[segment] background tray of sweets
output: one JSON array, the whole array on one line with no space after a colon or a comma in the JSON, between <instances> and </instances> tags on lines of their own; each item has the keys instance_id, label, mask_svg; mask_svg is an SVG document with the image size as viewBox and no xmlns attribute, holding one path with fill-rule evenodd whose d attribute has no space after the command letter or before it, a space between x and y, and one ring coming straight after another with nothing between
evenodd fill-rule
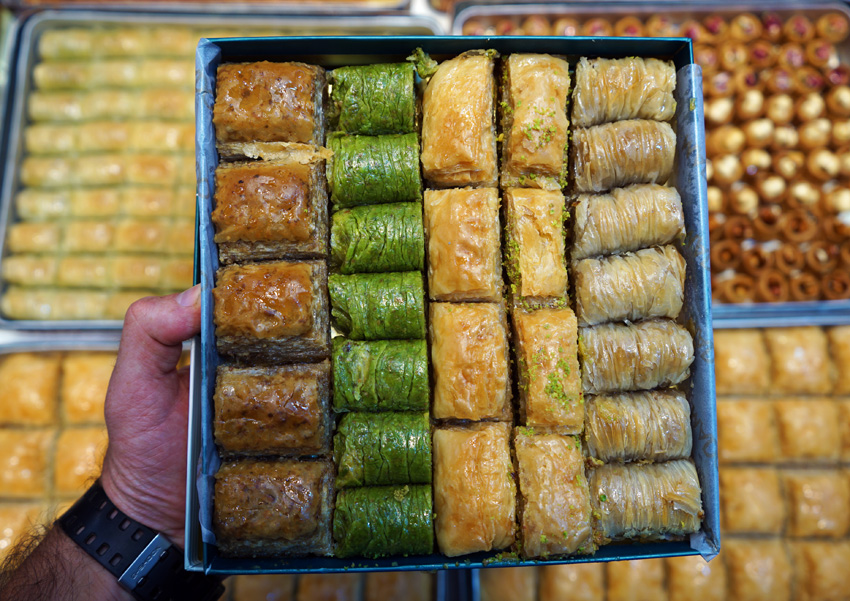
<instances>
[{"instance_id":1,"label":"background tray of sweets","mask_svg":"<svg viewBox=\"0 0 850 601\"><path fill-rule=\"evenodd\" d=\"M709 555L718 543L719 519L716 510L716 442L710 320L705 240L704 180L698 167L702 133L699 117L701 110L698 79L690 79L689 58L679 51L675 59L679 72L678 148L675 181L685 201L685 221L689 236L681 250L687 261L686 308L680 320L693 330L696 351L690 379L684 386L692 403L694 415L694 456L703 490L704 519L702 530L689 541L602 546L593 557L567 558L576 562L693 554L699 549ZM490 552L454 558L438 555L346 560L333 558L230 559L218 556L216 546L207 542L201 543L201 532L211 533L211 483L220 460L213 438L211 401L216 367L222 361L215 349L212 320L212 290L218 255L212 240L212 225L208 218L212 194L207 177L199 188L201 218L200 249L202 296L202 336L193 346L193 393L190 420L189 478L187 484L187 569L202 569L225 574L247 573L360 571L463 568L485 565L515 565L517 560ZM214 40L208 48L199 49L199 67L205 74L204 90L211 89L217 65L235 55L240 60L260 60L268 56L313 62L329 68L349 64L401 61L418 46L440 58L481 46L496 49L501 53L539 51L578 56L586 54L612 56L654 55L672 57L671 48L682 48L678 40L630 41L601 48L595 41L583 39L570 41L550 39L537 42L519 39L482 41L473 39L446 38L390 40L372 38L326 39L297 39L241 40ZM211 136L211 106L203 102L199 109L199 171L213 170L218 163Z\"/></svg>"},{"instance_id":2,"label":"background tray of sweets","mask_svg":"<svg viewBox=\"0 0 850 601\"><path fill-rule=\"evenodd\" d=\"M402 34L429 35L440 30L428 17L389 15L379 21L359 15L343 18L131 14L84 11L44 11L28 18L22 26L16 55L14 96L10 99L6 165L0 195L0 242L3 246L0 325L7 328L46 330L119 328L127 306L138 297L183 289L192 284L195 194L194 155L194 53L198 38L215 35L262 35L310 31L316 34Z\"/></svg>"},{"instance_id":3,"label":"background tray of sweets","mask_svg":"<svg viewBox=\"0 0 850 601\"><path fill-rule=\"evenodd\" d=\"M69 8L85 10L99 10L148 11L158 13L178 13L195 12L202 8L207 13L232 13L251 14L262 13L285 14L305 14L333 16L343 14L355 15L382 12L403 12L410 8L411 0L315 0L311 2L298 2L294 0L180 0L173 2L166 0L10 0L9 6L19 10L50 8Z\"/></svg>"},{"instance_id":4,"label":"background tray of sweets","mask_svg":"<svg viewBox=\"0 0 850 601\"><path fill-rule=\"evenodd\" d=\"M750 2L741 4L715 3L678 3L659 6L642 3L611 3L600 9L584 3L458 6L452 33L471 35L594 35L639 36L684 35L694 39L695 62L703 68L714 318L717 324L734 326L848 323L850 319L850 101L850 45L847 41L850 12L844 3L792 3Z\"/></svg>"}]
</instances>

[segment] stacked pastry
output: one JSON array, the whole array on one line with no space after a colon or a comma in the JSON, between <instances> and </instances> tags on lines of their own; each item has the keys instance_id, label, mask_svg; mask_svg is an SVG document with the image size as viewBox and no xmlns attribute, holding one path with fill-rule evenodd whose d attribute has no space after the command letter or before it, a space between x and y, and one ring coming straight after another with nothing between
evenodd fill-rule
<instances>
[{"instance_id":1,"label":"stacked pastry","mask_svg":"<svg viewBox=\"0 0 850 601\"><path fill-rule=\"evenodd\" d=\"M572 119L576 128L571 150L574 188L578 195L574 209L572 260L583 389L587 395L586 436L588 454L599 464L591 473L590 489L599 541L630 539L665 539L698 531L702 517L701 490L691 455L690 407L683 392L670 388L686 380L693 357L693 343L690 333L675 321L683 305L685 261L672 242L684 233L681 201L675 187L663 185L671 178L677 138L667 122L675 113L675 73L672 63L643 58L582 60L577 64Z\"/></svg>"},{"instance_id":2,"label":"stacked pastry","mask_svg":"<svg viewBox=\"0 0 850 601\"><path fill-rule=\"evenodd\" d=\"M39 40L40 61L32 72L33 89L28 100L29 125L23 130L23 155L14 205L16 216L8 231L2 278L7 285L2 300L2 314L11 319L121 319L129 303L144 295L175 291L191 286L193 272L194 222L194 132L192 113L193 52L199 35L188 28L126 27L106 30L76 29L46 31Z\"/></svg>"},{"instance_id":3,"label":"stacked pastry","mask_svg":"<svg viewBox=\"0 0 850 601\"><path fill-rule=\"evenodd\" d=\"M564 225L568 215L561 187L565 185L568 131L567 104L570 86L569 65L563 58L540 54L510 54L503 62L504 82L499 110L503 135L500 185L504 195L506 271L508 275L514 348L517 357L519 426L514 431L513 439L520 493L519 525L521 553L527 558L574 553L592 553L591 508L580 438L584 422L584 405L577 354L577 318L568 304Z\"/></svg>"},{"instance_id":4,"label":"stacked pastry","mask_svg":"<svg viewBox=\"0 0 850 601\"><path fill-rule=\"evenodd\" d=\"M335 68L331 75L329 147L334 151L328 176L335 211L331 221L331 261L336 270L329 282L334 327L343 335L333 339L334 410L341 415L334 438L334 458L337 469L337 493L333 527L337 557L429 554L433 549L431 462L427 345L425 340L424 239L418 154L419 144L413 64L400 63Z\"/></svg>"},{"instance_id":5,"label":"stacked pastry","mask_svg":"<svg viewBox=\"0 0 850 601\"><path fill-rule=\"evenodd\" d=\"M436 537L441 553L451 556L511 547L515 540L516 490L513 478L509 443L512 417L506 315L502 290L497 152L496 148L494 52L469 51L440 64L428 83L423 96L422 165L428 188L425 192L425 223L428 242L428 282L430 301L430 332L433 385L432 415L438 422L433 436Z\"/></svg>"},{"instance_id":6,"label":"stacked pastry","mask_svg":"<svg viewBox=\"0 0 850 601\"><path fill-rule=\"evenodd\" d=\"M216 475L214 502L214 527L220 552L226 556L332 554L333 465L329 459L331 430L330 399L330 336L327 291L327 200L324 159L324 114L322 102L326 76L323 68L299 63L260 63L220 65L213 119L220 156L260 157L259 161L222 162L216 170L213 219L221 264L213 291L213 313L219 354L227 361L216 369L214 433L223 461Z\"/></svg>"}]
</instances>

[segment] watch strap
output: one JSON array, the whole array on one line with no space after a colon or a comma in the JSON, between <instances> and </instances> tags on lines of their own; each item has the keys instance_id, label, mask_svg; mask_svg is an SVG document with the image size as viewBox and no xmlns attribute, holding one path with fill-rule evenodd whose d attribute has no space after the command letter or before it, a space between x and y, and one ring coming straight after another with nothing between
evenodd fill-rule
<instances>
[{"instance_id":1,"label":"watch strap","mask_svg":"<svg viewBox=\"0 0 850 601\"><path fill-rule=\"evenodd\" d=\"M172 545L164 536L128 517L111 502L98 480L58 521L63 531L101 565L118 579L119 583L137 598L146 601L163 601L191 599L211 601L220 597L224 590L220 578L196 572L187 572L183 567L183 553Z\"/></svg>"}]
</instances>

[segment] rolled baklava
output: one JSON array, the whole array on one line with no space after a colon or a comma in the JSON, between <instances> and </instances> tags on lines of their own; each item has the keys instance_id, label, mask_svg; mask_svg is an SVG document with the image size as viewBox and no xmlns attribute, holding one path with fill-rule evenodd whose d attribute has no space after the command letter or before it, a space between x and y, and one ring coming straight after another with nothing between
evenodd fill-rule
<instances>
[{"instance_id":1,"label":"rolled baklava","mask_svg":"<svg viewBox=\"0 0 850 601\"><path fill-rule=\"evenodd\" d=\"M330 257L333 264L339 266L340 272L346 274L368 272L403 271L424 270L425 244L422 207L419 203L392 203L388 204L360 206L336 211L332 217L330 241L331 250Z\"/></svg>"},{"instance_id":2,"label":"rolled baklava","mask_svg":"<svg viewBox=\"0 0 850 601\"><path fill-rule=\"evenodd\" d=\"M330 96L329 123L332 130L345 132L351 134L376 135L396 133L411 133L416 131L416 96L414 88L415 68L413 64L409 63L376 64L340 67L331 71L329 80L332 87Z\"/></svg>"}]
</instances>

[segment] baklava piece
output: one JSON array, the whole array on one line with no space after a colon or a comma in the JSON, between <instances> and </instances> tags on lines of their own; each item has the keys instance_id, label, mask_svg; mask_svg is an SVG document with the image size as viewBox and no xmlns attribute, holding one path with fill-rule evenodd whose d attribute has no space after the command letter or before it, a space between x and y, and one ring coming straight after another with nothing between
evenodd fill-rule
<instances>
[{"instance_id":1,"label":"baklava piece","mask_svg":"<svg viewBox=\"0 0 850 601\"><path fill-rule=\"evenodd\" d=\"M51 446L55 433L54 429L22 430L0 429L0 489L2 496L17 499L21 498L44 497L47 493L48 466Z\"/></svg>"},{"instance_id":2,"label":"baklava piece","mask_svg":"<svg viewBox=\"0 0 850 601\"><path fill-rule=\"evenodd\" d=\"M822 399L785 399L774 402L780 439L781 458L787 461L804 461L808 463L822 462L835 463L839 459L841 443L841 438L838 403L828 398Z\"/></svg>"},{"instance_id":3,"label":"baklava piece","mask_svg":"<svg viewBox=\"0 0 850 601\"><path fill-rule=\"evenodd\" d=\"M770 369L770 362L762 330L742 329L740 330L718 330L714 332L715 368L716 391L718 395L761 395L766 393L769 387Z\"/></svg>"},{"instance_id":4,"label":"baklava piece","mask_svg":"<svg viewBox=\"0 0 850 601\"><path fill-rule=\"evenodd\" d=\"M709 563L699 555L671 557L666 558L667 570L667 581L669 601L692 601L696 599L703 601L724 601L726 597L726 571L724 563L720 558Z\"/></svg>"},{"instance_id":5,"label":"baklava piece","mask_svg":"<svg viewBox=\"0 0 850 601\"><path fill-rule=\"evenodd\" d=\"M850 589L850 572L846 568L850 563L850 542L795 542L788 544L793 567L794 599L801 601L813 601L821 599L844 599Z\"/></svg>"},{"instance_id":6,"label":"baklava piece","mask_svg":"<svg viewBox=\"0 0 850 601\"><path fill-rule=\"evenodd\" d=\"M60 373L60 355L53 353L15 353L0 359L0 381L2 385L0 392L0 424L7 425L43 426L55 424L57 420L58 396Z\"/></svg>"},{"instance_id":7,"label":"baklava piece","mask_svg":"<svg viewBox=\"0 0 850 601\"><path fill-rule=\"evenodd\" d=\"M652 559L630 560L613 562L606 564L608 585L607 596L608 601L633 601L636 597L636 591L640 591L639 598L643 601L667 601L667 596L664 584L664 560L659 558Z\"/></svg>"},{"instance_id":8,"label":"baklava piece","mask_svg":"<svg viewBox=\"0 0 850 601\"><path fill-rule=\"evenodd\" d=\"M366 574L363 597L364 601L431 601L433 597L434 577L429 573L418 571L398 571L394 572L371 572Z\"/></svg>"},{"instance_id":9,"label":"baklava piece","mask_svg":"<svg viewBox=\"0 0 850 601\"><path fill-rule=\"evenodd\" d=\"M831 328L827 331L830 347L831 355L836 367L837 375L837 379L834 393L837 395L850 395L850 326L839 326Z\"/></svg>"},{"instance_id":10,"label":"baklava piece","mask_svg":"<svg viewBox=\"0 0 850 601\"><path fill-rule=\"evenodd\" d=\"M721 514L724 530L734 534L764 534L779 535L783 533L786 520L786 510L779 475L775 469L767 467L724 467L720 472L720 482Z\"/></svg>"},{"instance_id":11,"label":"baklava piece","mask_svg":"<svg viewBox=\"0 0 850 601\"><path fill-rule=\"evenodd\" d=\"M57 441L54 465L54 489L57 495L64 496L72 496L81 494L99 476L107 445L107 433L105 427L89 427L85 428L70 428L63 430Z\"/></svg>"},{"instance_id":12,"label":"baklava piece","mask_svg":"<svg viewBox=\"0 0 850 601\"><path fill-rule=\"evenodd\" d=\"M522 540L522 556L529 558L545 558L549 556L575 553L590 554L594 551L591 528L591 507L580 438L553 434L535 434L533 428L520 427L515 430L514 444L517 461L520 493L519 523Z\"/></svg>"},{"instance_id":13,"label":"baklava piece","mask_svg":"<svg viewBox=\"0 0 850 601\"><path fill-rule=\"evenodd\" d=\"M310 554L328 555L332 552L331 521L333 502L333 465L328 461L252 460L224 462L215 477L214 526L220 553L228 557L269 557L285 555L289 556Z\"/></svg>"},{"instance_id":14,"label":"baklava piece","mask_svg":"<svg viewBox=\"0 0 850 601\"><path fill-rule=\"evenodd\" d=\"M2 527L0 531L0 563L15 547L19 538L32 531L39 523L47 507L39 503L10 503L8 504L0 504L0 523Z\"/></svg>"},{"instance_id":15,"label":"baklava piece","mask_svg":"<svg viewBox=\"0 0 850 601\"><path fill-rule=\"evenodd\" d=\"M788 503L789 520L787 534L794 537L840 538L846 535L850 526L850 513L846 510L850 503L850 481L837 470L792 470L784 473L783 484Z\"/></svg>"},{"instance_id":16,"label":"baklava piece","mask_svg":"<svg viewBox=\"0 0 850 601\"><path fill-rule=\"evenodd\" d=\"M473 420L494 419L505 421L510 419L510 373L505 311L501 305L487 303L431 303L430 308L430 326L433 391L432 417L439 419L468 419Z\"/></svg>"},{"instance_id":17,"label":"baklava piece","mask_svg":"<svg viewBox=\"0 0 850 601\"><path fill-rule=\"evenodd\" d=\"M762 400L748 400L730 399L717 401L718 455L720 463L739 463L748 462L775 463L780 455L780 448L777 423L772 403Z\"/></svg>"},{"instance_id":18,"label":"baklava piece","mask_svg":"<svg viewBox=\"0 0 850 601\"><path fill-rule=\"evenodd\" d=\"M765 337L772 364L771 380L774 392L789 394L829 394L833 388L834 369L828 351L828 341L825 333L820 327L791 327L789 328L772 328L765 330Z\"/></svg>"},{"instance_id":19,"label":"baklava piece","mask_svg":"<svg viewBox=\"0 0 850 601\"><path fill-rule=\"evenodd\" d=\"M429 292L431 300L454 301L498 301L502 296L499 203L498 191L494 188L468 189L426 190L424 198L425 229L428 247L428 270Z\"/></svg>"},{"instance_id":20,"label":"baklava piece","mask_svg":"<svg viewBox=\"0 0 850 601\"><path fill-rule=\"evenodd\" d=\"M305 456L326 454L330 447L331 420L329 416L330 366L328 361L315 364L300 364L272 367L254 367L244 368L222 365L218 367L214 398L215 410L215 439L224 455L258 455Z\"/></svg>"},{"instance_id":21,"label":"baklava piece","mask_svg":"<svg viewBox=\"0 0 850 601\"><path fill-rule=\"evenodd\" d=\"M514 543L516 524L516 486L511 474L513 469L509 446L510 424L478 423L465 427L452 427L438 428L433 434L434 460L434 504L436 535L440 552L451 557L481 551L505 549Z\"/></svg>"},{"instance_id":22,"label":"baklava piece","mask_svg":"<svg viewBox=\"0 0 850 601\"><path fill-rule=\"evenodd\" d=\"M227 266L218 271L217 284L213 291L216 332L219 353L245 359L253 358L270 362L279 361L290 362L319 360L329 356L329 314L326 288L327 268L323 261L281 262Z\"/></svg>"},{"instance_id":23,"label":"baklava piece","mask_svg":"<svg viewBox=\"0 0 850 601\"><path fill-rule=\"evenodd\" d=\"M576 601L604 601L605 597L604 572L606 566L602 563L574 563L576 564L548 565L542 567L540 573L539 601L562 601L567 598Z\"/></svg>"},{"instance_id":24,"label":"baklava piece","mask_svg":"<svg viewBox=\"0 0 850 601\"><path fill-rule=\"evenodd\" d=\"M791 589L792 567L783 539L760 540L727 538L724 542L723 551L727 570L729 599L747 599L755 601L791 601Z\"/></svg>"},{"instance_id":25,"label":"baklava piece","mask_svg":"<svg viewBox=\"0 0 850 601\"><path fill-rule=\"evenodd\" d=\"M361 578L359 574L346 574L305 574L299 577L295 601L358 601L361 584Z\"/></svg>"},{"instance_id":26,"label":"baklava piece","mask_svg":"<svg viewBox=\"0 0 850 601\"><path fill-rule=\"evenodd\" d=\"M566 307L561 309L540 309L528 311L516 307L513 313L514 346L516 350L519 374L520 422L527 426L552 427L565 434L579 434L583 428L585 410L577 352L577 328L576 317L570 308Z\"/></svg>"},{"instance_id":27,"label":"baklava piece","mask_svg":"<svg viewBox=\"0 0 850 601\"><path fill-rule=\"evenodd\" d=\"M535 601L537 585L537 567L510 567L508 568L496 568L479 571L480 601Z\"/></svg>"},{"instance_id":28,"label":"baklava piece","mask_svg":"<svg viewBox=\"0 0 850 601\"><path fill-rule=\"evenodd\" d=\"M322 109L326 78L324 69L317 66L294 62L275 63L264 61L255 63L225 64L218 67L216 89L216 99L213 115L217 144L248 142L287 142L320 145L324 142L324 114Z\"/></svg>"}]
</instances>

